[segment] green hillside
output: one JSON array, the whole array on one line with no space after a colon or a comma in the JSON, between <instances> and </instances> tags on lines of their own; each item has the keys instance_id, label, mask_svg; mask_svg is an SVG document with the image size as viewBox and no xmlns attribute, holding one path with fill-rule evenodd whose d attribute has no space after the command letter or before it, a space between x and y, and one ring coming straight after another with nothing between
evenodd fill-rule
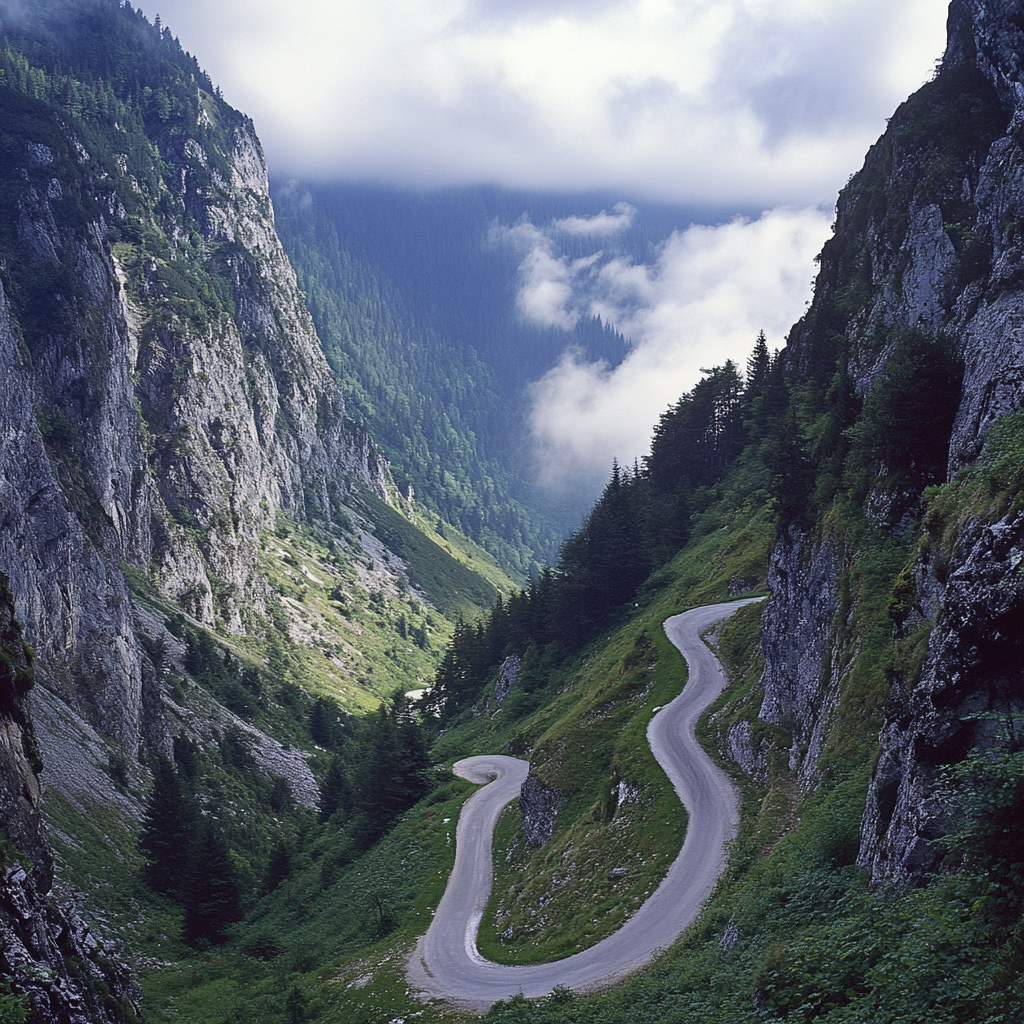
<instances>
[{"instance_id":1,"label":"green hillside","mask_svg":"<svg viewBox=\"0 0 1024 1024\"><path fill-rule=\"evenodd\" d=\"M499 823L495 846L496 883L479 942L486 957L523 964L565 956L604 937L653 890L678 850L686 817L642 738L652 710L671 699L685 682L685 667L660 630L667 615L738 592L763 590L789 487L783 468L772 470L779 429L813 404L814 386L798 389L786 380L758 345L745 380L728 367L716 372L663 417L645 473L617 476L565 552L557 571L497 607L478 628L458 631L439 670L432 702L445 728L434 740L431 761L447 761L484 750L528 754L539 781L566 795L552 837L539 848L526 843L514 804ZM893 537L869 523L856 497L864 444L882 397L850 413L839 480L827 480L828 456L809 464L814 494L831 489L819 526L860 553L842 572L846 634L836 639L849 656L814 789L804 789L790 763L788 731L761 720L760 604L727 621L713 639L733 682L705 718L701 737L710 749L726 750L730 729L747 722L764 768L753 779L724 759L743 793L742 823L729 866L698 925L654 967L616 991L590 997L557 991L547 1000L498 1003L486 1019L505 1022L749 1021L752 1005L771 1019L830 1021L1013 1019L1021 1004L1005 981L1019 976L1020 906L1008 864L995 864L986 844L1017 800L1000 790L1012 762L984 770L958 796L968 827L949 835L951 869L911 891L873 894L855 861L865 794L887 696L886 677L920 663L920 638L894 634L902 572L918 540ZM275 958L241 985L235 967L203 961L198 986L157 974L148 983L176 1012L210 1020L223 1011L254 1015L280 961L323 1020L453 1019L452 1007L419 1004L405 991L401 964L441 889L385 883L389 869L444 875L456 806L444 803L465 785L447 783L407 814L392 836L327 887L315 861L291 881L281 908L256 913L237 934L242 949L259 925L284 938ZM992 438L978 468L927 494L927 521L949 523L981 495L999 492L1001 507L1018 492L1019 474L1005 475L1019 426L1012 416ZM316 892L319 948L332 969L297 965L282 907ZM686 512L678 554L660 563L664 535L635 530L668 501L659 483ZM498 711L492 699L496 665L513 650L524 655L522 682ZM657 569L603 599L618 563L610 550L631 564L642 552ZM813 418L799 420L810 436L826 436L837 406L822 397ZM697 452L669 441L697 427L711 450ZM617 806L615 793L622 781L644 795L639 802ZM621 522L633 525L638 548L622 546ZM666 450L689 455L671 470L660 459ZM733 418L721 416L723 394L732 396ZM351 921L362 915L362 940L353 936ZM627 865L625 879L614 882L611 870Z\"/></svg>"}]
</instances>

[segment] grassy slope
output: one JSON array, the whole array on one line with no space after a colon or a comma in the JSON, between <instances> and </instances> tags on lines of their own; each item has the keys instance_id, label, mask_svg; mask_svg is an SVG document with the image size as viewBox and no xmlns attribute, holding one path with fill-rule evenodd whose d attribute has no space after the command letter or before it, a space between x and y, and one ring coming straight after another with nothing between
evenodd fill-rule
<instances>
[{"instance_id":1,"label":"grassy slope","mask_svg":"<svg viewBox=\"0 0 1024 1024\"><path fill-rule=\"evenodd\" d=\"M275 1022L288 1019L391 1020L408 1006L404 982L404 955L439 901L454 859L454 822L470 785L451 781L416 808L406 813L389 835L361 859L339 870L331 870L330 851L312 846L302 851L300 868L239 927L237 942L208 955L194 953L174 964L149 974L144 981L148 1021L160 1022L173 1020ZM303 1016L292 1017L289 1000L303 1007Z\"/></svg>"},{"instance_id":2,"label":"grassy slope","mask_svg":"<svg viewBox=\"0 0 1024 1024\"><path fill-rule=\"evenodd\" d=\"M894 1018L896 1005L910 1020L957 1020L940 1004L983 990L1006 964L987 949L984 927L972 909L983 893L971 878L943 878L921 892L883 900L871 896L852 862L889 664L914 654L894 645L886 608L915 544L882 541L854 513L837 507L827 522L835 542L859 553L840 581L846 595L837 618L836 648L845 660L840 702L822 761L822 785L804 797L788 769L788 735L755 719L763 697L760 687L759 606L748 607L722 627L715 640L733 681L700 727L703 740L714 752L727 730L742 719L751 722L765 744L767 769L762 785L736 773L744 796L741 830L728 868L702 918L657 965L614 992L498 1005L491 1016L500 1022L750 1021L753 1006L795 1021L864 1022ZM499 712L487 687L476 708L437 741L434 759L448 761L475 751L529 752L547 783L571 790L552 839L538 851L526 851L513 809L498 826L497 884L480 940L485 955L517 963L569 954L609 933L652 890L680 845L683 813L649 754L643 734L653 707L670 699L683 683L682 663L659 631L668 613L723 598L733 576L761 580L772 531L769 515L718 521L647 585L634 610L562 670L545 691L513 694ZM421 1004L406 990L402 965L440 896L453 854L454 824L469 785L453 781L408 813L384 841L352 865L339 865L323 839L294 827L297 852L294 875L276 892L254 904L228 947L201 954L167 939L178 926L176 910L144 896L135 876L130 837L117 824L50 802L50 816L79 847L58 838L58 848L84 888L96 885L112 928L128 937L150 964L143 968L147 1021L389 1021L415 1014L418 1021L452 1020L465 1016L445 1004ZM968 511L991 518L1005 511L1019 488L1016 436L1005 430L1004 446L1014 450L931 494L928 544L941 548L947 531ZM276 559L302 585L288 554L317 572L329 549L290 527ZM641 788L642 798L612 814L611 790L621 780ZM382 617L370 601L360 612L370 627ZM631 869L614 884L608 873L620 865Z\"/></svg>"},{"instance_id":3,"label":"grassy slope","mask_svg":"<svg viewBox=\"0 0 1024 1024\"><path fill-rule=\"evenodd\" d=\"M202 774L229 839L250 917L239 927L239 944L207 956L180 943L181 911L142 884L136 821L98 800L69 801L51 788L44 801L64 885L77 892L85 915L103 937L117 937L124 956L137 967L147 992L145 1019L163 1020L166 1007L181 1005L185 1020L222 1020L219 1007L240 999L239 1005L276 1005L272 992L285 962L306 989L302 963L322 963L310 936L334 944L322 956L337 958L337 950L363 950L380 927L380 888L366 889L358 867L336 868L328 850L314 848L313 813L292 803L281 809L272 801L272 779L213 740L203 753ZM263 690L240 716L286 745L305 749L316 772L325 766L307 731L311 696L329 696L353 714L373 709L390 694L429 684L458 614L475 617L513 583L483 550L429 515L414 524L380 501L365 499L351 513L349 528L343 531L301 526L285 518L263 538L261 567L269 584L273 614L261 632L238 637L207 633L219 651L229 651L240 665L263 673ZM386 928L425 913L432 889L424 871L440 886L450 867L453 846L424 840L440 819L456 814L451 795L466 788L457 782L441 803L410 816L368 857L374 877L411 879L401 890L386 889ZM206 692L176 666L167 665L163 680L176 704L205 723L225 716L210 703L224 694ZM283 838L296 853L295 874L303 879L294 893L286 887L262 901L265 865L275 843ZM129 572L138 603L163 619L178 610L161 598L144 574ZM150 773L128 762L123 783L140 802L145 802ZM399 634L400 619L408 632L422 626L428 639L427 650ZM439 608L428 601L454 582L460 590ZM269 929L282 939L271 957L261 935ZM260 948L255 958L241 949ZM276 1009L266 1019L281 1019Z\"/></svg>"},{"instance_id":4,"label":"grassy slope","mask_svg":"<svg viewBox=\"0 0 1024 1024\"><path fill-rule=\"evenodd\" d=\"M802 795L788 767L787 734L755 721L760 702L759 605L744 609L714 637L733 682L705 718L700 733L713 752L731 726L745 718L761 730L767 766L761 784L735 773L744 796L740 831L727 869L700 920L657 964L618 989L586 998L560 992L543 1001L511 1000L492 1009L489 1018L507 1024L667 1021L736 1024L760 1017L810 1022L953 1021L974 992L989 991L1007 967L1005 954L993 955L976 909L984 887L971 877L944 877L922 891L879 898L867 892L866 877L852 864L889 665L898 656L885 608L915 545L880 541L852 511L836 508L828 523L834 540L860 556L846 563L834 641L845 666L818 788ZM661 638L660 622L674 610L723 598L733 575L756 581L772 535L769 515L716 523L649 583L633 611L554 677L547 691L515 694L496 712L489 687L475 708L438 740L434 758L448 761L475 751L529 752L547 782L575 791L561 810L554 837L538 851L525 852L512 811L499 824L496 850L497 884L480 942L487 955L511 961L563 955L608 933L659 877L679 845L682 813L642 739L652 709L682 686L682 664ZM447 783L437 795L408 813L389 838L334 878L315 850L290 884L243 924L234 948L149 977L150 1019L379 1021L464 1019L465 1013L442 1003L422 1004L405 988L403 962L441 892L451 859L454 818L469 786ZM950 485L932 495L934 533L968 500L994 516L1008 504L998 464L987 477ZM643 788L640 801L609 818L611 785L621 779ZM632 870L614 885L607 872L620 865ZM499 937L512 924L511 942Z\"/></svg>"},{"instance_id":5,"label":"grassy slope","mask_svg":"<svg viewBox=\"0 0 1024 1024\"><path fill-rule=\"evenodd\" d=\"M856 555L844 560L839 582L842 599L832 628L840 685L815 789L802 794L788 768L788 734L755 720L762 698L755 609L744 610L721 629L716 642L734 681L701 723L700 736L713 751L733 724L746 719L760 729L767 761L761 785L733 771L744 795L741 829L725 873L698 924L658 964L615 991L583 999L563 992L532 1003L517 998L493 1008L488 1018L501 1023L624 1024L640 1021L718 1022L729 1024L767 1019L836 1024L874 1024L879 1021L950 1022L972 1019L1014 1022L1021 1012L1019 940L1008 942L995 891L986 879L968 872L937 877L919 891L871 894L866 875L854 866L865 794L887 692L886 671L912 673L923 655L920 635L895 642L887 611L900 592L901 572L919 550L913 537L900 543L869 528L860 513L839 501L823 525L839 549ZM1021 503L1021 414L1014 414L996 431L980 464L929 494L922 545L940 559L969 516L992 522Z\"/></svg>"},{"instance_id":6,"label":"grassy slope","mask_svg":"<svg viewBox=\"0 0 1024 1024\"><path fill-rule=\"evenodd\" d=\"M646 728L653 710L674 698L685 684L685 663L664 635L662 624L667 617L693 606L726 599L728 583L736 575L763 582L772 532L770 518L764 513L714 530L685 548L650 584L628 620L585 652L577 671L529 727L531 759L541 780L570 794L558 816L554 836L539 850L529 849L513 811L505 814L496 839L497 876L488 917L481 932L480 947L485 956L508 963L541 962L570 955L610 934L653 892L681 847L687 815L646 743ZM617 807L615 795L621 781L637 795ZM628 867L626 875L612 880L611 870Z\"/></svg>"},{"instance_id":7,"label":"grassy slope","mask_svg":"<svg viewBox=\"0 0 1024 1024\"><path fill-rule=\"evenodd\" d=\"M278 1021L302 1006L300 1019L388 1021L413 1011L432 1021L462 1015L448 1006L421 1007L405 989L403 961L444 887L454 854L454 825L462 801L473 788L457 780L443 783L370 852L350 865L338 864L327 839L299 825L290 826L296 851L293 874L277 891L254 903L229 946L202 954L175 941L179 912L148 895L138 883L130 830L118 839L128 861L115 872L115 885L127 895L116 923L140 953L147 1021ZM730 532L717 530L679 558L640 602L635 614L582 654L545 693L515 695L496 713L489 686L476 710L439 740L433 757L450 761L472 750L513 750L561 740L579 725L588 731L587 743L601 737L594 758L570 759L559 765L559 781L577 777L584 783L560 816L561 826L553 841L560 852L573 835L595 852L580 864L601 873L625 860L634 870L607 894L575 877L548 930L545 955L565 955L566 939L557 934L563 911L578 903L588 909L569 932L591 942L612 929L626 911L653 890L678 848L686 817L646 747L644 732L652 708L674 697L684 680L684 665L659 628L664 618L681 607L722 597L736 561L723 553ZM619 776L644 789L645 799L606 821L611 778ZM275 540L302 564L316 568L316 546L290 525ZM67 851L79 880L96 879L106 866ZM769 534L763 521L748 525L745 540L757 539L764 554ZM522 880L522 868L505 876L510 885ZM64 812L72 831L81 827L70 811ZM296 579L295 566L276 555ZM594 906L604 910L593 928Z\"/></svg>"}]
</instances>

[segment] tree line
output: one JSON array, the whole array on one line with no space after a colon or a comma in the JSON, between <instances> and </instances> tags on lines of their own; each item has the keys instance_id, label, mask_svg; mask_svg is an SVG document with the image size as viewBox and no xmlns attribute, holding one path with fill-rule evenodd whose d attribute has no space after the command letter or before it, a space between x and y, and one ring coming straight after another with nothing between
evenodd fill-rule
<instances>
[{"instance_id":1,"label":"tree line","mask_svg":"<svg viewBox=\"0 0 1024 1024\"><path fill-rule=\"evenodd\" d=\"M866 399L857 394L847 364L837 356L829 372L801 375L787 365L785 353L770 353L763 331L758 336L743 372L732 361L704 371L704 377L661 416L652 437L650 454L628 469L614 462L605 491L580 526L562 545L557 564L536 574L527 587L494 605L490 613L475 624L459 622L440 663L428 707L444 724L470 704L507 654L522 655L525 688L542 684L548 670L595 637L621 608L634 600L646 580L715 520L715 508L771 505L780 531L791 526L806 529L841 491L845 501L861 504L869 488L881 488L888 496L892 523L917 510L924 488L942 479L963 370L949 341L905 329L878 339L893 352Z\"/></svg>"},{"instance_id":2,"label":"tree line","mask_svg":"<svg viewBox=\"0 0 1024 1024\"><path fill-rule=\"evenodd\" d=\"M174 739L173 758L157 758L139 841L144 858L143 879L152 890L169 898L184 910L182 938L191 945L220 944L254 899L272 892L291 875L297 849L315 847L318 835L330 836L332 870L360 855L385 834L399 815L423 798L436 782L428 757L428 729L415 714L408 698L400 693L368 715L358 717L342 712L334 702L323 697L313 700L308 717L308 740L320 748L321 790L317 816L296 805L286 779L265 777L257 768L247 735L234 728L222 733L218 749L205 749L187 736ZM248 848L250 859L244 863L240 852Z\"/></svg>"}]
</instances>

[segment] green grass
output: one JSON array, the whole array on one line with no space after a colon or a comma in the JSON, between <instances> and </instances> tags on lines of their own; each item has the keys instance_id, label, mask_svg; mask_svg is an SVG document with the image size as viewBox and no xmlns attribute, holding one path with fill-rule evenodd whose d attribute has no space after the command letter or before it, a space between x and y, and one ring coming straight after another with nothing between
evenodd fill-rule
<instances>
[{"instance_id":1,"label":"green grass","mask_svg":"<svg viewBox=\"0 0 1024 1024\"><path fill-rule=\"evenodd\" d=\"M714 754L731 726L748 720L762 743L766 769L760 781L741 777L742 819L729 864L700 920L657 963L618 989L590 997L567 995L499 1004L488 1017L497 1024L635 1024L638 1020L746 1024L756 1004L782 1019L831 1024L870 1024L888 1018L953 1024L941 1004L968 1006L972 984L997 1010L1005 1000L994 983L1010 968L1002 946L989 947L971 908L983 906L977 882L964 878L940 879L920 893L875 897L853 863L881 700L880 665L895 650L886 609L910 547L873 536L845 512L831 519L832 539L856 546L862 558L843 575L833 646L846 661L819 787L803 794L788 768L788 734L756 719L760 701L759 605L746 606L717 630L713 639L733 682L702 722L699 733ZM722 599L734 575L760 583L771 534L768 518L756 518L699 537L647 586L630 614L552 674L546 687L494 707L492 686L435 744L432 758L441 762L488 750L530 755L541 778L569 793L550 841L536 851L523 846L515 804L500 819L495 838L496 882L479 941L483 955L507 962L529 963L564 956L609 934L650 892L680 848L684 815L644 740L652 707L668 702L684 683L684 665L659 628L665 617L689 606ZM442 1002L421 1003L405 986L404 963L446 884L454 852L454 827L469 785L456 780L403 816L390 834L368 854L349 864L327 830L310 829L298 840L295 870L279 890L255 904L226 947L203 954L159 941L147 947L171 963L144 976L146 1021L312 1021L381 1024L395 1020L462 1021L470 1015ZM610 792L620 779L640 789L640 800L615 809ZM309 542L293 535L282 545L296 558L310 556ZM751 544L760 551L761 574L750 574ZM160 918L151 915L147 942L152 943ZM912 971L911 985L899 980L900 964ZM630 868L620 881L610 879L612 867ZM885 1016L898 1005L904 1018Z\"/></svg>"},{"instance_id":2,"label":"green grass","mask_svg":"<svg viewBox=\"0 0 1024 1024\"><path fill-rule=\"evenodd\" d=\"M310 692L330 696L349 711L371 710L397 689L410 690L430 684L437 662L452 627L450 622L416 599L408 587L401 587L397 573L378 570L352 536L344 539L291 524L265 535L261 566L277 597L275 625L277 642L285 648L295 678ZM429 639L427 651L399 633L400 619L410 628L423 627ZM248 641L249 648L265 657L271 654L266 642Z\"/></svg>"},{"instance_id":3,"label":"green grass","mask_svg":"<svg viewBox=\"0 0 1024 1024\"><path fill-rule=\"evenodd\" d=\"M962 470L952 481L926 490L924 525L927 531L922 545L944 563L949 560L955 543L969 521L993 522L1024 507L1024 409L1004 415L987 433L981 456L976 462Z\"/></svg>"},{"instance_id":4,"label":"green grass","mask_svg":"<svg viewBox=\"0 0 1024 1024\"><path fill-rule=\"evenodd\" d=\"M206 954L194 953L171 966L150 971L143 976L147 1022L242 1020L259 1024L289 1020L288 998L296 988L305 1002L305 1019L349 1021L387 1021L411 1008L404 978L404 958L439 902L454 860L454 828L461 805L473 787L459 780L450 781L402 817L392 831L367 854L348 865L332 867L330 834L320 834L300 851L298 869L236 928L231 945Z\"/></svg>"},{"instance_id":5,"label":"green grass","mask_svg":"<svg viewBox=\"0 0 1024 1024\"><path fill-rule=\"evenodd\" d=\"M509 592L514 585L487 554L449 527L442 527L448 540L440 541L428 517L421 517L416 525L366 491L359 500L368 519L361 525L407 563L407 569L387 555L376 560L362 547L355 524L349 530L298 525L282 517L276 530L263 536L261 566L277 598L275 613L278 641L285 645L293 676L310 692L331 697L351 711L371 710L397 689L408 691L430 685L457 616L476 617L489 607L499 590ZM250 640L241 642L251 655L263 661L270 653L266 643ZM414 630L422 630L428 645L425 649L413 640ZM267 624L253 623L254 632L267 632ZM418 587L427 600L416 595Z\"/></svg>"},{"instance_id":6,"label":"green grass","mask_svg":"<svg viewBox=\"0 0 1024 1024\"><path fill-rule=\"evenodd\" d=\"M313 1019L337 1006L338 1019L351 1021L354 1005L375 1019L380 1006L406 1002L404 978L387 997L378 978L350 989L336 981L353 957L375 957L401 975L386 950L411 941L441 897L454 854L454 821L470 785L451 781L402 819L370 852L353 863L344 837L295 804L275 805L272 782L243 757L237 764L223 745L223 715L212 702L247 704L235 712L281 742L310 751L314 770L323 770L324 758L311 744L308 719L314 695L330 696L351 713L371 710L396 691L429 686L454 621L416 591L424 579L439 593L454 582L468 598L447 601L446 609L477 613L511 583L489 556L453 530L431 520L423 532L380 502L367 502L373 521L354 511L341 528L297 524L284 517L261 537L261 568L272 590L267 619L249 611L246 634L237 637L184 618L184 630L212 641L215 663L228 651L234 659L229 672L209 676L208 689L171 665L164 665L165 685L190 722L213 723L201 739L199 796L229 840L247 914L225 946L203 953L181 943L182 910L143 885L136 823L102 806L81 809L51 790L45 803L64 880L86 895L85 915L104 922L99 932L122 937L126 958L137 966L146 993L145 1020L221 1021L242 1016L249 1020ZM143 569L125 567L135 600L167 619L178 612ZM292 853L292 872L278 890L265 895L264 878L274 845L283 838ZM372 556L359 541L373 531L402 548L411 568L374 546ZM244 669L261 675L260 693L237 689ZM129 772L138 799L145 801L145 769ZM186 722L170 723L178 733Z\"/></svg>"},{"instance_id":7,"label":"green grass","mask_svg":"<svg viewBox=\"0 0 1024 1024\"><path fill-rule=\"evenodd\" d=\"M134 966L157 950L171 947L176 955L180 950L177 940L181 924L181 911L149 890L141 880L142 859L136 843L137 824L106 803L91 800L78 807L52 788L45 795L43 810L49 826L48 834L55 853L58 879L78 891L83 917L102 938L117 939L120 952Z\"/></svg>"},{"instance_id":8,"label":"green grass","mask_svg":"<svg viewBox=\"0 0 1024 1024\"><path fill-rule=\"evenodd\" d=\"M1000 946L989 957L970 908L980 898L970 879L941 879L922 892L878 901L852 862L886 688L885 665L920 659L920 636L895 644L887 609L915 546L876 535L851 511L836 507L825 523L831 543L860 553L839 575L839 608L831 641L840 686L817 788L804 794L788 769L789 734L756 718L762 700L759 625L763 605L747 606L722 625L712 638L733 682L702 722L698 734L716 755L731 727L748 721L765 760L759 780L737 776L743 793L742 820L729 865L699 922L659 962L622 987L597 996L508 1002L490 1013L495 1022L630 1023L639 1020L746 1024L756 1000L789 1021L873 1024L894 1000L933 1008L912 1020L951 1021L935 1004L942 992L963 1006L971 983L997 1000L993 979L1008 967ZM684 666L660 628L667 615L722 598L736 576L761 587L773 530L770 511L714 524L646 585L633 608L533 693L517 692L498 711L491 685L434 746L433 759L448 762L475 752L501 751L530 756L540 779L568 793L551 839L538 850L525 847L515 804L501 818L495 836L496 881L479 940L484 956L509 963L539 962L567 955L610 934L655 887L679 849L686 818L646 745L645 730L653 707L668 702L684 684ZM445 1003L421 1003L405 988L404 963L448 880L459 808L471 786L455 781L404 815L384 841L350 864L327 829L296 834L295 870L279 890L255 903L227 946L204 954L174 943L175 910L132 900L129 870L120 917L133 941L169 966L145 972L146 1019L156 1024L185 1019L198 1022L308 1020L366 1022L464 1020L468 1015ZM391 661L387 653L397 614L416 615L410 596L391 592L383 608L358 589L366 553L289 526L269 538L268 573L308 618L342 616L341 630L357 625L375 675ZM315 660L323 647L288 653L323 693L332 687ZM611 792L622 780L640 791L640 800L616 808ZM903 962L932 982L897 986L896 965ZM330 598L327 583L350 588L343 617ZM79 864L80 876L101 879L103 857ZM145 905L145 923L132 932L128 919ZM616 866L630 868L617 882L609 874ZM950 980L941 979L941 964L952 964ZM229 641L245 654L249 642Z\"/></svg>"},{"instance_id":9,"label":"green grass","mask_svg":"<svg viewBox=\"0 0 1024 1024\"><path fill-rule=\"evenodd\" d=\"M740 523L735 531L715 529L696 541L650 580L627 621L603 635L561 672L550 702L521 726L521 742L533 751L529 757L539 780L567 794L550 840L537 850L528 847L514 810L503 815L495 841L496 879L478 943L484 956L506 964L543 962L568 956L601 940L619 927L655 889L680 850L685 833L686 813L646 741L646 728L654 708L666 704L680 692L686 680L686 664L664 634L663 620L689 607L725 599L730 580L738 576L762 584L772 532L769 516L761 514ZM635 800L617 807L614 795L621 781L631 788ZM756 644L756 628L748 626L737 646ZM628 867L626 875L612 880L612 869Z\"/></svg>"},{"instance_id":10,"label":"green grass","mask_svg":"<svg viewBox=\"0 0 1024 1024\"><path fill-rule=\"evenodd\" d=\"M449 619L477 617L490 609L501 590L506 593L512 588L512 581L499 569L491 556L462 536L452 545L458 532L448 526L444 528L444 538L425 530L426 520L418 527L370 492L364 490L361 494L361 502L373 524L374 534L392 551L407 562L411 581L423 591L430 603Z\"/></svg>"}]
</instances>

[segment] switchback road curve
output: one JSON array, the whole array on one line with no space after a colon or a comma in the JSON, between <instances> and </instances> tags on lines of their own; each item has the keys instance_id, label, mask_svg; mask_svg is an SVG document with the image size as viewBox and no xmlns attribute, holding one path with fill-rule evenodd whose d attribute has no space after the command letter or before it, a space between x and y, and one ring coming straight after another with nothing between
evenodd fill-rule
<instances>
[{"instance_id":1,"label":"switchback road curve","mask_svg":"<svg viewBox=\"0 0 1024 1024\"><path fill-rule=\"evenodd\" d=\"M689 664L689 677L682 693L653 717L648 727L648 741L689 814L684 846L657 890L618 931L585 951L552 963L524 966L505 966L484 959L477 950L475 937L488 900L492 878L492 834L503 807L518 795L529 768L526 761L502 755L473 756L454 764L458 775L484 785L465 803L457 825L455 866L427 934L421 937L407 965L409 985L428 996L446 998L480 1010L520 992L529 997L545 996L558 984L581 992L613 984L647 963L656 951L672 944L696 916L726 863L725 843L735 835L739 817L739 798L734 786L697 743L694 730L699 716L727 684L722 666L699 636L751 600L703 606L665 620L665 632Z\"/></svg>"}]
</instances>

